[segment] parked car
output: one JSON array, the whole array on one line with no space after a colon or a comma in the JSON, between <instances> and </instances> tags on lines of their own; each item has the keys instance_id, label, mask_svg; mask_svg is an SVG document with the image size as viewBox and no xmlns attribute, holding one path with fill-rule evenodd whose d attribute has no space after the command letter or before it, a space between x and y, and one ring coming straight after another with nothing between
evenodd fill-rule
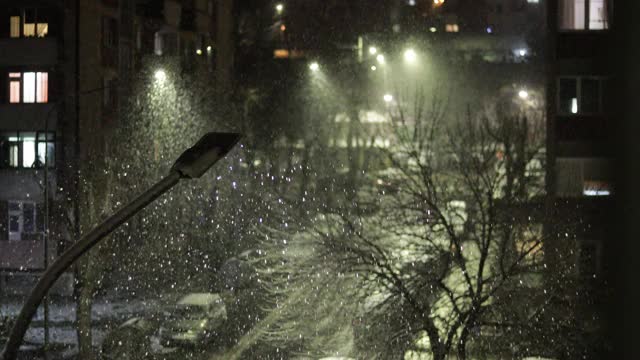
<instances>
[{"instance_id":1,"label":"parked car","mask_svg":"<svg viewBox=\"0 0 640 360\"><path fill-rule=\"evenodd\" d=\"M219 335L223 326L227 319L227 312L223 301L219 294L207 293L192 293L181 298L177 303L169 312L169 316L165 323L161 325L159 334L162 346L191 346L195 347L200 346L215 339Z\"/></svg>"}]
</instances>

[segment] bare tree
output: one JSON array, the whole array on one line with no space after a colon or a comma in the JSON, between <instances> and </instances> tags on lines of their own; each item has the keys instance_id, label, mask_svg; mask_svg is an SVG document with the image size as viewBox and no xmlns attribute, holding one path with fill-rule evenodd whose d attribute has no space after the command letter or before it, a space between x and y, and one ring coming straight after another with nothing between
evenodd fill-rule
<instances>
[{"instance_id":1,"label":"bare tree","mask_svg":"<svg viewBox=\"0 0 640 360\"><path fill-rule=\"evenodd\" d=\"M334 209L334 214L325 217L326 221L316 224L318 254L314 258L336 274L349 274L360 280L353 292L361 302L364 331L355 330L363 345L359 350L369 357L397 357L409 351L430 352L434 359L443 359L453 353L464 360L475 341L497 336L496 325L527 321L544 312L551 294L542 290L544 236L542 203L544 170L544 123L542 117L532 111L508 112L500 107L474 117L469 111L460 121L445 122L444 102L436 98L429 102L422 93L418 92L409 110L401 98L390 110L390 131L394 144L385 151L390 166L381 185L355 201L355 206L370 208L367 212L346 208ZM509 314L506 309L525 308L523 317ZM515 296L519 293L536 294L529 296Z\"/></svg>"}]
</instances>

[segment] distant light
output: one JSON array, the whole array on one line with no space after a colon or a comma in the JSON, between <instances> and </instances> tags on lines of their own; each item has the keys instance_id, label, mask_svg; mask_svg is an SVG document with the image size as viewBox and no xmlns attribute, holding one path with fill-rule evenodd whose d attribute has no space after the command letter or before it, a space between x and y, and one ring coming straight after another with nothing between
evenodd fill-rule
<instances>
[{"instance_id":1,"label":"distant light","mask_svg":"<svg viewBox=\"0 0 640 360\"><path fill-rule=\"evenodd\" d=\"M523 57L527 55L527 50L525 49L520 49L518 50L517 51L518 55L521 55L519 56Z\"/></svg>"},{"instance_id":2,"label":"distant light","mask_svg":"<svg viewBox=\"0 0 640 360\"><path fill-rule=\"evenodd\" d=\"M571 101L571 113L576 114L578 111L578 107L577 98L572 98Z\"/></svg>"},{"instance_id":3,"label":"distant light","mask_svg":"<svg viewBox=\"0 0 640 360\"><path fill-rule=\"evenodd\" d=\"M493 30L491 26L490 26L486 28L486 32L490 34L494 31Z\"/></svg>"},{"instance_id":4,"label":"distant light","mask_svg":"<svg viewBox=\"0 0 640 360\"><path fill-rule=\"evenodd\" d=\"M589 189L585 189L582 193L586 196L608 196L612 193L608 190L603 190Z\"/></svg>"},{"instance_id":5,"label":"distant light","mask_svg":"<svg viewBox=\"0 0 640 360\"><path fill-rule=\"evenodd\" d=\"M212 48L211 46L207 46L206 50L209 52L213 49Z\"/></svg>"},{"instance_id":6,"label":"distant light","mask_svg":"<svg viewBox=\"0 0 640 360\"><path fill-rule=\"evenodd\" d=\"M414 0L408 0L408 5L413 6L417 5L416 4L416 1Z\"/></svg>"},{"instance_id":7,"label":"distant light","mask_svg":"<svg viewBox=\"0 0 640 360\"><path fill-rule=\"evenodd\" d=\"M280 26L280 29L283 33L286 29L286 26L287 25L283 24Z\"/></svg>"},{"instance_id":8,"label":"distant light","mask_svg":"<svg viewBox=\"0 0 640 360\"><path fill-rule=\"evenodd\" d=\"M390 94L385 94L383 97L384 102L388 103L392 101L393 100L393 96Z\"/></svg>"},{"instance_id":9,"label":"distant light","mask_svg":"<svg viewBox=\"0 0 640 360\"><path fill-rule=\"evenodd\" d=\"M202 50L201 49L197 49L196 52L197 55L202 55Z\"/></svg>"},{"instance_id":10,"label":"distant light","mask_svg":"<svg viewBox=\"0 0 640 360\"><path fill-rule=\"evenodd\" d=\"M525 90L521 90L518 92L518 96L522 99L527 99L529 97L529 93Z\"/></svg>"},{"instance_id":11,"label":"distant light","mask_svg":"<svg viewBox=\"0 0 640 360\"><path fill-rule=\"evenodd\" d=\"M155 79L160 82L162 82L166 80L166 74L164 70L157 70L154 74Z\"/></svg>"},{"instance_id":12,"label":"distant light","mask_svg":"<svg viewBox=\"0 0 640 360\"><path fill-rule=\"evenodd\" d=\"M445 0L433 0L435 6L439 6L443 4Z\"/></svg>"},{"instance_id":13,"label":"distant light","mask_svg":"<svg viewBox=\"0 0 640 360\"><path fill-rule=\"evenodd\" d=\"M409 63L415 63L417 59L417 55L414 49L409 49L404 52L404 59Z\"/></svg>"},{"instance_id":14,"label":"distant light","mask_svg":"<svg viewBox=\"0 0 640 360\"><path fill-rule=\"evenodd\" d=\"M380 54L378 54L376 58L377 62L382 65L383 64L385 64L385 59L384 55Z\"/></svg>"},{"instance_id":15,"label":"distant light","mask_svg":"<svg viewBox=\"0 0 640 360\"><path fill-rule=\"evenodd\" d=\"M437 28L435 27L430 27L429 30L430 32L435 33L437 30Z\"/></svg>"},{"instance_id":16,"label":"distant light","mask_svg":"<svg viewBox=\"0 0 640 360\"><path fill-rule=\"evenodd\" d=\"M284 8L283 4L279 3L278 3L275 8L278 14L281 14L282 13Z\"/></svg>"},{"instance_id":17,"label":"distant light","mask_svg":"<svg viewBox=\"0 0 640 360\"><path fill-rule=\"evenodd\" d=\"M376 47L373 46L368 48L370 49L368 50L371 55L375 55L377 52L378 51Z\"/></svg>"},{"instance_id":18,"label":"distant light","mask_svg":"<svg viewBox=\"0 0 640 360\"><path fill-rule=\"evenodd\" d=\"M371 68L372 71L376 71L377 69L378 68L374 65L372 65Z\"/></svg>"},{"instance_id":19,"label":"distant light","mask_svg":"<svg viewBox=\"0 0 640 360\"><path fill-rule=\"evenodd\" d=\"M309 66L310 70L314 71L314 72L319 70L319 64L316 62L312 62Z\"/></svg>"}]
</instances>

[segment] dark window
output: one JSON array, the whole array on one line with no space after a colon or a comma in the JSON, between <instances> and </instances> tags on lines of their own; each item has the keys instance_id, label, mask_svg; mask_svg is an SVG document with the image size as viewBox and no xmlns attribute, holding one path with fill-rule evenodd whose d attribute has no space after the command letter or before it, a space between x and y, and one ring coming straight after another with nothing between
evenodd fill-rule
<instances>
[{"instance_id":1,"label":"dark window","mask_svg":"<svg viewBox=\"0 0 640 360\"><path fill-rule=\"evenodd\" d=\"M103 45L108 48L117 47L118 43L118 28L117 19L110 17L104 16L102 19L102 35Z\"/></svg>"},{"instance_id":2,"label":"dark window","mask_svg":"<svg viewBox=\"0 0 640 360\"><path fill-rule=\"evenodd\" d=\"M560 113L577 113L577 79L569 78L564 79L560 79L559 84L559 101L558 105Z\"/></svg>"},{"instance_id":3,"label":"dark window","mask_svg":"<svg viewBox=\"0 0 640 360\"><path fill-rule=\"evenodd\" d=\"M596 113L600 111L600 81L596 79L582 79L581 84L580 108L580 112L587 113Z\"/></svg>"}]
</instances>

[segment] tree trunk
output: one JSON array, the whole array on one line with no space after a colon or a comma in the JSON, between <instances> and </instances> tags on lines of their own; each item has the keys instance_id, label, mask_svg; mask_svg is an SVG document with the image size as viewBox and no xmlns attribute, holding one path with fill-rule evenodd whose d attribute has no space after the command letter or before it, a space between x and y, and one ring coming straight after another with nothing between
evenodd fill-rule
<instances>
[{"instance_id":1,"label":"tree trunk","mask_svg":"<svg viewBox=\"0 0 640 360\"><path fill-rule=\"evenodd\" d=\"M93 300L93 288L89 279L87 279L86 269L84 264L79 266L79 270L77 275L76 296L76 316L77 326L76 326L78 342L78 358L85 360L92 360L94 357L92 346L92 319L91 312Z\"/></svg>"}]
</instances>

